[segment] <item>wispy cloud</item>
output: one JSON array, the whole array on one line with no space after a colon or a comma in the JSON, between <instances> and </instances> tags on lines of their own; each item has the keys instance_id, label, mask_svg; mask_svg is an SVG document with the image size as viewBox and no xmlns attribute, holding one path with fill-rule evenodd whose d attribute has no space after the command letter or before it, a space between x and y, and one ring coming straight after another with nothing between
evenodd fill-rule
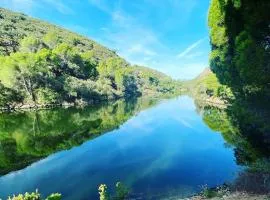
<instances>
[{"instance_id":1,"label":"wispy cloud","mask_svg":"<svg viewBox=\"0 0 270 200\"><path fill-rule=\"evenodd\" d=\"M54 9L63 14L73 14L75 13L67 4L62 2L62 0L19 0L0 0L3 2L1 2L4 6L12 9L13 10L29 13L31 14L33 12L42 9L40 10L44 10L46 6L50 6L50 8Z\"/></svg>"},{"instance_id":2,"label":"wispy cloud","mask_svg":"<svg viewBox=\"0 0 270 200\"><path fill-rule=\"evenodd\" d=\"M104 0L88 0L89 3L97 8L102 11L106 13L107 13L111 14L112 10L111 9L106 3Z\"/></svg>"},{"instance_id":3,"label":"wispy cloud","mask_svg":"<svg viewBox=\"0 0 270 200\"><path fill-rule=\"evenodd\" d=\"M187 59L193 59L201 56L204 55L204 52L200 51L197 51L193 53L190 53L187 55L186 56Z\"/></svg>"},{"instance_id":4,"label":"wispy cloud","mask_svg":"<svg viewBox=\"0 0 270 200\"><path fill-rule=\"evenodd\" d=\"M135 45L128 49L128 52L133 54L134 53L142 54L146 56L153 56L157 55L157 53L153 51L142 46L142 44L135 44Z\"/></svg>"},{"instance_id":5,"label":"wispy cloud","mask_svg":"<svg viewBox=\"0 0 270 200\"><path fill-rule=\"evenodd\" d=\"M148 27L143 25L137 21L135 17L130 15L126 13L117 6L111 10L107 10L107 14L110 14L111 18L111 23L106 26L107 27L102 27L103 37L101 42L105 45L107 45L114 49L116 49L119 55L125 58L133 64L148 65L152 62L153 58L158 55L157 49L165 48L163 44L160 41L157 34Z\"/></svg>"},{"instance_id":6,"label":"wispy cloud","mask_svg":"<svg viewBox=\"0 0 270 200\"><path fill-rule=\"evenodd\" d=\"M75 12L68 6L60 0L42 0L46 3L50 5L58 11L63 14L74 14Z\"/></svg>"},{"instance_id":7,"label":"wispy cloud","mask_svg":"<svg viewBox=\"0 0 270 200\"><path fill-rule=\"evenodd\" d=\"M188 55L191 51L199 46L202 42L206 40L206 38L202 38L204 39L201 39L193 43L189 46L183 51L177 55L178 58L182 58Z\"/></svg>"},{"instance_id":8,"label":"wispy cloud","mask_svg":"<svg viewBox=\"0 0 270 200\"><path fill-rule=\"evenodd\" d=\"M2 3L4 7L7 7L13 10L29 13L31 13L32 9L38 4L33 0L1 0L1 4Z\"/></svg>"},{"instance_id":9,"label":"wispy cloud","mask_svg":"<svg viewBox=\"0 0 270 200\"><path fill-rule=\"evenodd\" d=\"M143 0L144 3L134 1L130 2L132 8L136 10L136 14L129 12L123 7L125 1L117 0L113 1L105 0L88 0L89 3L110 16L111 22L101 28L101 35L96 39L104 45L116 50L118 54L126 59L131 63L154 68L164 72L176 78L184 76L186 78L193 78L200 72L195 72L208 64L199 63L205 53L203 49L197 50L196 48L200 46L203 42L205 38L199 40L190 45L180 53L166 45L166 41L168 38L163 36L167 32L160 31L156 31L152 24L147 24L144 19L150 17L155 17L156 19L166 31L175 30L175 26L181 26L188 22L194 10L199 3L199 0L169 0L165 2L164 1L150 0ZM180 63L179 58L185 58ZM181 11L181 16L179 19L179 11ZM169 7L170 13L167 12ZM184 67L190 67L187 69Z\"/></svg>"}]
</instances>

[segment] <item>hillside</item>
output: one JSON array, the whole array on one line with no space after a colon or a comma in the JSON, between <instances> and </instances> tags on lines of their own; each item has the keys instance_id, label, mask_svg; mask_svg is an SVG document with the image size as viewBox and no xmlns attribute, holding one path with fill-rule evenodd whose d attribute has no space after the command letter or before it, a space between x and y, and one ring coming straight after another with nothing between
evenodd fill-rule
<instances>
[{"instance_id":1,"label":"hillside","mask_svg":"<svg viewBox=\"0 0 270 200\"><path fill-rule=\"evenodd\" d=\"M110 50L87 38L54 25L29 17L24 14L12 12L8 10L0 8L0 107L11 108L25 106L29 107L34 106L39 106L51 104L79 104L103 101L125 97L125 98L143 95L150 95L171 94L176 92L181 88L180 83L173 80L164 74L154 70L139 66L133 66L117 55L114 51Z\"/></svg>"},{"instance_id":2,"label":"hillside","mask_svg":"<svg viewBox=\"0 0 270 200\"><path fill-rule=\"evenodd\" d=\"M210 102L214 103L223 104L229 99L233 97L229 88L219 83L219 82L216 76L210 69L211 68L205 68L205 70L194 79L189 81L186 81L184 84L185 86L188 90L191 95L195 97L196 100L201 100Z\"/></svg>"}]
</instances>

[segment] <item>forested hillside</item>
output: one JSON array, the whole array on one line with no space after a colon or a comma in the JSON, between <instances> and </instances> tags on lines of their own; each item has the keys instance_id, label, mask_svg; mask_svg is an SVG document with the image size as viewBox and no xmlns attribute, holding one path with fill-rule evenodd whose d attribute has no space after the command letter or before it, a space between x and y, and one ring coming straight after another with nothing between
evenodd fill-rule
<instances>
[{"instance_id":1,"label":"forested hillside","mask_svg":"<svg viewBox=\"0 0 270 200\"><path fill-rule=\"evenodd\" d=\"M261 103L266 100L266 103L270 98L270 11L270 0L212 0L209 13L209 19L210 35L212 47L212 52L210 58L210 62L211 68L217 76L221 83L230 86L237 98L245 98L246 100L257 101Z\"/></svg>"},{"instance_id":2,"label":"forested hillside","mask_svg":"<svg viewBox=\"0 0 270 200\"><path fill-rule=\"evenodd\" d=\"M131 65L121 58L115 52L108 49L87 38L58 27L36 19L31 18L23 14L13 12L0 8L0 107L10 108L25 105L41 105L71 103L89 103L125 97L131 97L142 95L157 95L167 93L173 93L180 89L180 84L169 77L157 71L143 67Z\"/></svg>"}]
</instances>

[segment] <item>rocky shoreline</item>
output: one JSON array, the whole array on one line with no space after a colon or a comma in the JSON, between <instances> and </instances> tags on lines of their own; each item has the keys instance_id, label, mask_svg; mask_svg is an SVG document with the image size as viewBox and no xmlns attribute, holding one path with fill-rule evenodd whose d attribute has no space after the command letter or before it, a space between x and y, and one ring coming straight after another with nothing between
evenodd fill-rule
<instances>
[{"instance_id":1,"label":"rocky shoreline","mask_svg":"<svg viewBox=\"0 0 270 200\"><path fill-rule=\"evenodd\" d=\"M204 200L208 199L215 200L269 200L270 198L270 196L268 195L263 195L249 194L245 192L231 192L233 193L229 193L222 196L212 197L211 198L205 197L202 195L198 195L188 198L182 199L185 200Z\"/></svg>"}]
</instances>

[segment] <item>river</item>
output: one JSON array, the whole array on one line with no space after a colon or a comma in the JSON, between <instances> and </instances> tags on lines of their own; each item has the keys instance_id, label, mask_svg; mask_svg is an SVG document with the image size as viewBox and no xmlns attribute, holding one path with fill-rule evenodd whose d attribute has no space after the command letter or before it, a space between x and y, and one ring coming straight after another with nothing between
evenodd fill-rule
<instances>
[{"instance_id":1,"label":"river","mask_svg":"<svg viewBox=\"0 0 270 200\"><path fill-rule=\"evenodd\" d=\"M203 186L213 187L225 183L229 183L234 181L242 167L237 165L233 147L227 144L223 136L219 131L211 129L203 117L202 112L196 105L193 99L187 96L181 96L176 98L163 100L146 100L140 99L129 102L121 101L108 105L95 106L83 108L60 108L49 110L16 113L10 114L0 114L0 140L2 144L0 154L0 168L2 175L0 179L0 198L5 198L9 195L21 193L38 189L44 196L54 192L60 192L65 199L98 199L98 186L104 182L111 190L117 181L120 181L130 188L132 196L147 199L161 199L169 197L176 198L189 196L201 190Z\"/></svg>"}]
</instances>

